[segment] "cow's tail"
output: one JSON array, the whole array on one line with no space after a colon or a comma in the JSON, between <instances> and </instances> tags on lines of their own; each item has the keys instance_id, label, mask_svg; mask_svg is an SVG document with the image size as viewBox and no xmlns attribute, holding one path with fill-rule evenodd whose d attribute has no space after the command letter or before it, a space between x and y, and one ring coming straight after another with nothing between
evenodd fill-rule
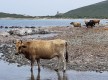
<instances>
[{"instance_id":1,"label":"cow's tail","mask_svg":"<svg viewBox=\"0 0 108 80\"><path fill-rule=\"evenodd\" d=\"M67 42L65 44L66 52L66 56L65 57L67 63L68 61L68 55L67 46Z\"/></svg>"}]
</instances>

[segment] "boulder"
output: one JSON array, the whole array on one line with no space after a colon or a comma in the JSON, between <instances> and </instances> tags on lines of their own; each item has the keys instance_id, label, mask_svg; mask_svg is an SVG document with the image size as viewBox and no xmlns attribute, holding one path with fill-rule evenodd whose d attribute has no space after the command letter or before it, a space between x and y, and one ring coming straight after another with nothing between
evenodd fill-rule
<instances>
[{"instance_id":1,"label":"boulder","mask_svg":"<svg viewBox=\"0 0 108 80\"><path fill-rule=\"evenodd\" d=\"M10 35L8 32L0 32L1 37L2 36L5 36L6 37Z\"/></svg>"},{"instance_id":2,"label":"boulder","mask_svg":"<svg viewBox=\"0 0 108 80\"><path fill-rule=\"evenodd\" d=\"M50 33L48 30L35 28L36 29L30 28L24 28L20 29L12 29L9 31L7 32L11 35L15 35L22 36L35 34L46 34Z\"/></svg>"}]
</instances>

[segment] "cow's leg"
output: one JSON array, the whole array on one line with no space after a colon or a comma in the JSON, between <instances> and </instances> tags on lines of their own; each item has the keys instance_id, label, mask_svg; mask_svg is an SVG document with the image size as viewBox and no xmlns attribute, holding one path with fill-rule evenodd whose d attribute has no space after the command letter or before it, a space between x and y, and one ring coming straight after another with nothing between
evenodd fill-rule
<instances>
[{"instance_id":1,"label":"cow's leg","mask_svg":"<svg viewBox=\"0 0 108 80\"><path fill-rule=\"evenodd\" d=\"M60 62L60 57L58 57L58 61L57 68L57 72L59 70Z\"/></svg>"},{"instance_id":2,"label":"cow's leg","mask_svg":"<svg viewBox=\"0 0 108 80\"><path fill-rule=\"evenodd\" d=\"M31 59L31 72L33 72L33 68L35 60L36 59Z\"/></svg>"},{"instance_id":3,"label":"cow's leg","mask_svg":"<svg viewBox=\"0 0 108 80\"><path fill-rule=\"evenodd\" d=\"M60 64L60 57L57 56L58 59L55 71L58 71Z\"/></svg>"},{"instance_id":4,"label":"cow's leg","mask_svg":"<svg viewBox=\"0 0 108 80\"><path fill-rule=\"evenodd\" d=\"M61 58L62 58L63 64L64 69L63 67L65 73L66 68L66 62L64 54L63 54Z\"/></svg>"},{"instance_id":5,"label":"cow's leg","mask_svg":"<svg viewBox=\"0 0 108 80\"><path fill-rule=\"evenodd\" d=\"M39 72L40 70L40 59L37 59L38 69Z\"/></svg>"}]
</instances>

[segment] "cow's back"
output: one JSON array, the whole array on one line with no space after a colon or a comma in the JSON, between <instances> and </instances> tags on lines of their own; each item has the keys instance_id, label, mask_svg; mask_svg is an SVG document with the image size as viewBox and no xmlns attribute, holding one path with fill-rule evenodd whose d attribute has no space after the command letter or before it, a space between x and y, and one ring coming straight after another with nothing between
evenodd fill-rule
<instances>
[{"instance_id":1,"label":"cow's back","mask_svg":"<svg viewBox=\"0 0 108 80\"><path fill-rule=\"evenodd\" d=\"M53 53L53 43L50 41L46 41L40 40L36 41L38 40L34 41L32 41L29 46L29 49L31 52L30 51L31 55L35 55L37 59L39 57L42 58L50 58Z\"/></svg>"},{"instance_id":2,"label":"cow's back","mask_svg":"<svg viewBox=\"0 0 108 80\"><path fill-rule=\"evenodd\" d=\"M81 23L77 22L74 22L73 26L74 24L74 27L81 27Z\"/></svg>"},{"instance_id":3,"label":"cow's back","mask_svg":"<svg viewBox=\"0 0 108 80\"><path fill-rule=\"evenodd\" d=\"M46 59L44 58L48 59L49 58L50 59L51 58L59 55L60 51L63 51L65 47L65 40L57 39L53 40L37 40L26 42L25 46L26 45L29 47L27 49L30 55L35 56L37 58L41 58Z\"/></svg>"}]
</instances>

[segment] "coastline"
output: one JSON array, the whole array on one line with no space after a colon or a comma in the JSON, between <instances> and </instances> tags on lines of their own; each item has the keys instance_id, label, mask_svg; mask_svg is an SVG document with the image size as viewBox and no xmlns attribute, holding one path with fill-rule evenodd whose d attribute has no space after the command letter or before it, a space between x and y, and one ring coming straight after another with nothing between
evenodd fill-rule
<instances>
[{"instance_id":1,"label":"coastline","mask_svg":"<svg viewBox=\"0 0 108 80\"><path fill-rule=\"evenodd\" d=\"M36 39L56 39L58 38L67 40L68 44L69 62L68 64L67 62L67 69L69 70L86 71L108 71L108 53L107 55L108 49L108 43L107 39L108 35L108 28L106 27L101 27L87 28L83 27L79 28L73 27L69 27L65 26L67 27L53 27L47 28L51 31L54 31L59 32L58 35L54 35L56 36L41 38L43 37L33 38ZM23 55L17 56L15 54L15 46L12 42L17 39L21 39L23 38L19 36L15 36L11 35L13 36L0 36L0 49L3 54L1 58L2 59L10 63L18 63L19 66L28 65L30 65L29 61L22 56ZM41 60L41 66L47 67L53 69L55 69L57 64L56 63L57 61L55 57L54 59L48 60ZM23 40L30 40L25 37ZM6 49L7 47L7 51Z\"/></svg>"},{"instance_id":2,"label":"coastline","mask_svg":"<svg viewBox=\"0 0 108 80\"><path fill-rule=\"evenodd\" d=\"M21 20L19 19L23 20L27 19L30 20L41 19L45 20L43 19L51 19L49 20L54 19L88 19L86 20L93 19L100 19L101 20L106 18L46 18L48 17L44 18L17 18L7 17L5 18L0 18L0 20L4 20L2 19L9 20L17 20L15 19Z\"/></svg>"}]
</instances>

